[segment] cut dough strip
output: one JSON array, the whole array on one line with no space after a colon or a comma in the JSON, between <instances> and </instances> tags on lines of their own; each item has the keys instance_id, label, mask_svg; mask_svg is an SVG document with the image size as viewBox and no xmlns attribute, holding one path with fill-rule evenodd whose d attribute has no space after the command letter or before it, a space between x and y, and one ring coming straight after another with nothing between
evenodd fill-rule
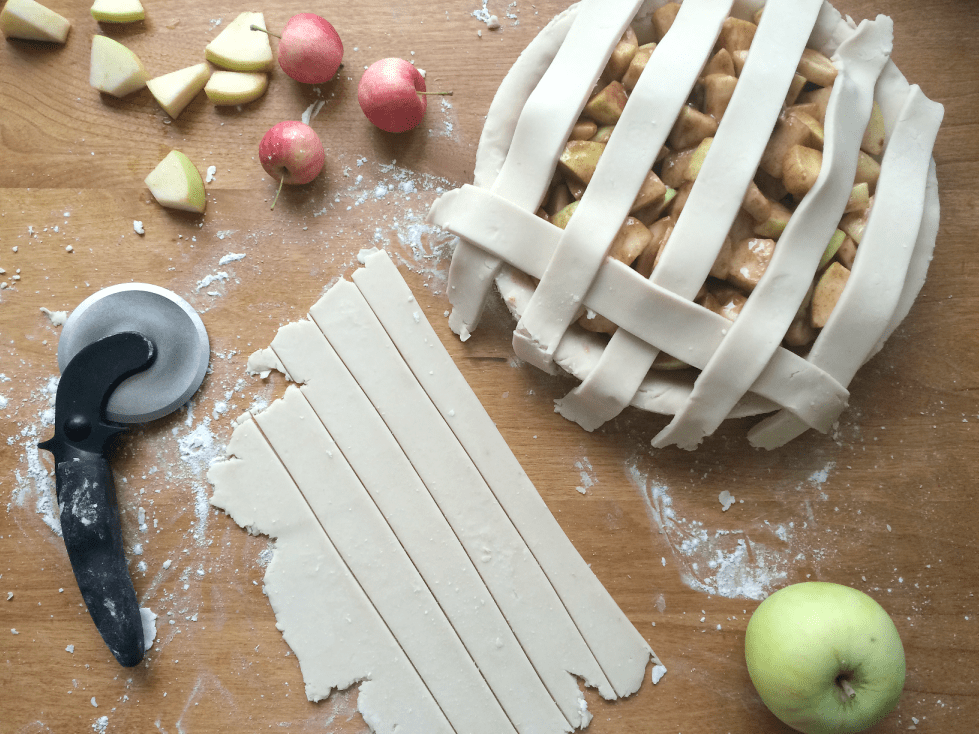
<instances>
[{"instance_id":1,"label":"cut dough strip","mask_svg":"<svg viewBox=\"0 0 979 734\"><path fill-rule=\"evenodd\" d=\"M518 730L524 732L531 723L547 731L564 731L568 723L555 706L492 597L458 539L385 424L316 325L309 320L283 326L271 346L303 385L301 390L328 431L334 436L344 459L348 461L418 569ZM400 583L393 586L404 593Z\"/></svg>"},{"instance_id":2,"label":"cut dough strip","mask_svg":"<svg viewBox=\"0 0 979 734\"><path fill-rule=\"evenodd\" d=\"M702 286L721 249L765 149L801 57L818 16L823 0L769 0L750 48L746 62L689 198L650 278L654 282L691 301ZM628 405L659 352L627 333L613 335L595 371L557 405L558 412L591 431L618 414ZM733 395L732 406L743 392Z\"/></svg>"},{"instance_id":3,"label":"cut dough strip","mask_svg":"<svg viewBox=\"0 0 979 734\"><path fill-rule=\"evenodd\" d=\"M569 671L581 676L608 699L616 694L530 550L468 456L401 357L354 283L342 280L309 310L312 317L383 419L465 547L549 691L566 714L580 706L580 691Z\"/></svg>"},{"instance_id":4,"label":"cut dough strip","mask_svg":"<svg viewBox=\"0 0 979 734\"><path fill-rule=\"evenodd\" d=\"M535 212L546 192L559 154L607 59L641 4L641 0L584 0L574 10L573 21L565 33L565 23L558 24L554 34L555 54L553 61L528 96L521 116L515 123L507 154L495 179L490 185L493 190L524 209ZM450 316L450 326L462 336L466 336L476 325L501 263L465 242L460 242L453 258L455 278L450 289L450 301L459 314Z\"/></svg>"},{"instance_id":5,"label":"cut dough strip","mask_svg":"<svg viewBox=\"0 0 979 734\"><path fill-rule=\"evenodd\" d=\"M334 688L343 689L360 680L359 707L375 732L416 731L456 734L427 687L356 580L350 574L287 473L251 419L237 426L226 451L232 459L212 465L207 475L215 489L210 503L228 512L237 523L255 534L264 533L276 539L276 552L266 572L264 587L286 641L297 654L306 684L306 697L315 702L327 697Z\"/></svg>"},{"instance_id":6,"label":"cut dough strip","mask_svg":"<svg viewBox=\"0 0 979 734\"><path fill-rule=\"evenodd\" d=\"M704 368L732 325L730 321L654 284L620 262L607 260L584 300L585 306L612 320L642 343L654 345L698 368ZM557 243L557 230L542 219L523 211L485 190L466 185L439 198L432 213L450 232L481 243L490 252L527 274L538 278ZM849 393L831 376L790 351L779 348L750 389L797 415L806 423L820 431L827 431L846 405ZM559 364L566 365L566 358L559 349L556 355ZM590 345L588 352L600 351L600 345ZM658 319L647 318L650 313L660 314Z\"/></svg>"},{"instance_id":7,"label":"cut dough strip","mask_svg":"<svg viewBox=\"0 0 979 734\"><path fill-rule=\"evenodd\" d=\"M516 355L545 371L554 373L553 354L568 327L578 316L583 294L587 291L603 261L642 184L652 167L711 52L732 3L716 0L686 0L667 34L656 48L631 95L597 165L594 175L569 223L562 233L557 247L514 333L513 345ZM547 130L546 121L531 119L526 122ZM521 115L522 125L527 111Z\"/></svg>"},{"instance_id":8,"label":"cut dough strip","mask_svg":"<svg viewBox=\"0 0 979 734\"><path fill-rule=\"evenodd\" d=\"M870 118L875 84L892 50L893 24L890 18L882 17L875 21L863 21L855 33L842 43L833 59L838 70L825 116L825 142L821 168L817 180L788 222L765 272L726 337L698 378L686 404L653 440L652 445L659 448L674 444L686 449L695 449L703 438L713 432L760 373L781 342L799 308L822 255L843 214L856 171L861 140Z\"/></svg>"},{"instance_id":9,"label":"cut dough strip","mask_svg":"<svg viewBox=\"0 0 979 734\"><path fill-rule=\"evenodd\" d=\"M944 112L942 105L927 99L918 86L912 86L884 154L876 196L849 280L837 305L810 352L809 361L822 367L847 385L860 366L878 349L899 308L911 257L923 237L927 240L937 226L937 207L929 214L924 202L937 187L931 153ZM780 413L759 423L748 435L753 445L769 448L780 445L806 430L792 416ZM918 232L906 225L909 220L922 222Z\"/></svg>"},{"instance_id":10,"label":"cut dough strip","mask_svg":"<svg viewBox=\"0 0 979 734\"><path fill-rule=\"evenodd\" d=\"M354 280L402 356L468 454L536 558L619 696L627 696L639 689L648 659L658 663L647 643L628 620L561 530L476 396L440 342L393 263L383 252L367 256L364 269L354 272Z\"/></svg>"},{"instance_id":11,"label":"cut dough strip","mask_svg":"<svg viewBox=\"0 0 979 734\"><path fill-rule=\"evenodd\" d=\"M481 655L481 661L491 666L495 684L510 695L496 697L485 670L475 663L432 591L442 583L425 584L404 548L299 389L290 386L284 397L254 418L346 564L373 603L457 730L496 734L515 731L509 713L517 717L526 732L536 724L551 732L566 732L570 729L515 642L509 646L512 656ZM509 687L506 663L513 664L515 675L528 689ZM513 638L502 619L485 630ZM479 652L489 653L492 649L483 642ZM409 589L412 603L404 604ZM455 615L457 620L465 624L464 615ZM476 644L480 643L475 635L467 635Z\"/></svg>"}]
</instances>

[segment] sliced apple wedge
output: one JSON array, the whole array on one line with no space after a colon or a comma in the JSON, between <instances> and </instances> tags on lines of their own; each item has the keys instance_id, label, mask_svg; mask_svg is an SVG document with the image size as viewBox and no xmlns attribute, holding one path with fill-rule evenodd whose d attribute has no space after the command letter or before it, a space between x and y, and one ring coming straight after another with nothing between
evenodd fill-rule
<instances>
[{"instance_id":1,"label":"sliced apple wedge","mask_svg":"<svg viewBox=\"0 0 979 734\"><path fill-rule=\"evenodd\" d=\"M206 85L211 75L211 68L205 61L199 64L178 70L147 81L147 86L160 105L173 118L177 118L183 110Z\"/></svg>"},{"instance_id":2,"label":"sliced apple wedge","mask_svg":"<svg viewBox=\"0 0 979 734\"><path fill-rule=\"evenodd\" d=\"M70 22L63 16L32 0L8 0L0 14L0 30L6 38L11 38L59 43L65 43L70 30Z\"/></svg>"},{"instance_id":3,"label":"sliced apple wedge","mask_svg":"<svg viewBox=\"0 0 979 734\"><path fill-rule=\"evenodd\" d=\"M274 58L268 34L260 31L252 31L250 26L255 25L266 30L264 14L255 12L243 12L205 47L205 58L218 66L235 71L265 71L272 68Z\"/></svg>"},{"instance_id":4,"label":"sliced apple wedge","mask_svg":"<svg viewBox=\"0 0 979 734\"><path fill-rule=\"evenodd\" d=\"M100 91L118 97L123 97L144 87L148 79L148 74L144 65L135 53L121 43L102 35L94 35L92 43L90 74L90 85Z\"/></svg>"},{"instance_id":5,"label":"sliced apple wedge","mask_svg":"<svg viewBox=\"0 0 979 734\"><path fill-rule=\"evenodd\" d=\"M140 0L95 0L90 11L93 18L98 22L113 23L128 23L140 21L145 19L145 12Z\"/></svg>"},{"instance_id":6,"label":"sliced apple wedge","mask_svg":"<svg viewBox=\"0 0 979 734\"><path fill-rule=\"evenodd\" d=\"M261 72L238 72L219 70L212 74L204 89L205 93L210 101L216 105L236 105L249 103L262 96L266 91L268 84L268 75Z\"/></svg>"},{"instance_id":7,"label":"sliced apple wedge","mask_svg":"<svg viewBox=\"0 0 979 734\"><path fill-rule=\"evenodd\" d=\"M204 183L199 172L191 161L181 152L172 150L145 179L145 183L156 200L165 207L204 214L206 203Z\"/></svg>"}]
</instances>

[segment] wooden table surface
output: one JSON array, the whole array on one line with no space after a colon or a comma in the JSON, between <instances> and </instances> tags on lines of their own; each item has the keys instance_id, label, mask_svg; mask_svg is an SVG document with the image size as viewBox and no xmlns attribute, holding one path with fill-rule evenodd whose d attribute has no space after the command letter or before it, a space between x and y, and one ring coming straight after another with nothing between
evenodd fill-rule
<instances>
[{"instance_id":1,"label":"wooden table surface","mask_svg":"<svg viewBox=\"0 0 979 734\"><path fill-rule=\"evenodd\" d=\"M366 731L352 688L315 705L306 700L297 661L278 631L261 583L271 543L246 533L207 503L206 466L222 455L233 417L280 395L286 383L276 374L263 381L244 372L247 355L269 343L279 326L301 317L329 284L354 272L361 248L381 246L392 254L452 354L572 541L669 669L665 679L611 705L588 691L593 733L731 733L788 731L760 704L742 661L744 628L760 597L788 583L814 579L850 584L875 596L892 615L905 643L909 673L901 706L874 731L972 732L979 717L979 576L976 541L979 401L979 272L975 250L979 213L979 82L977 5L971 0L838 0L837 6L857 19L888 13L895 19L895 60L904 73L947 109L935 152L942 203L941 230L927 282L907 321L853 382L851 404L830 436L810 433L774 452L751 449L744 436L751 421L729 421L696 452L651 449L649 441L667 419L631 410L591 435L553 413L552 402L573 385L510 359L510 316L496 303L474 337L463 345L447 329L445 292L450 240L423 223L436 191L470 182L481 126L495 89L521 50L567 1L391 0L305 5L291 0L261 7L146 0L147 22L101 30L137 51L153 76L200 62L204 44L242 10L264 10L270 28L280 28L293 13L312 10L333 20L347 47L342 78L319 87L300 86L275 69L267 96L241 109L212 107L201 94L175 122L168 119L146 90L121 100L99 95L87 84L91 36L100 29L81 0L49 0L74 23L66 46L0 42L0 264L9 287L0 291L0 560L0 732L109 732ZM191 406L123 437L113 459L132 574L140 601L160 614L156 645L136 669L121 669L103 646L81 602L61 540L53 530L51 460L35 443L50 436L59 331L40 309L69 311L98 288L132 280L172 288L200 311L212 344L211 371ZM356 84L364 66L386 55L409 58L428 71L429 89L454 90L452 98L433 99L421 128L395 137L370 127L356 104ZM269 127L323 101L312 123L327 149L326 173L308 186L287 190L274 211L268 209L276 186L256 161L258 141ZM201 170L215 166L204 217L167 211L152 201L142 179L172 147L184 151ZM477 16L486 7L503 25L493 31ZM725 513L717 497L725 489L738 501Z\"/></svg>"}]
</instances>

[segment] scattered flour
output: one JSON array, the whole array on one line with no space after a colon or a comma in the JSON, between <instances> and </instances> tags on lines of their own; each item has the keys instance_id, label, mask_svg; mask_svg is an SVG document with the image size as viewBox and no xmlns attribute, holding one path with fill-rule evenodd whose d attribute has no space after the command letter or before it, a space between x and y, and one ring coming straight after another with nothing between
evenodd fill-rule
<instances>
[{"instance_id":1,"label":"scattered flour","mask_svg":"<svg viewBox=\"0 0 979 734\"><path fill-rule=\"evenodd\" d=\"M776 550L753 540L742 530L707 530L700 520L681 518L677 513L667 487L649 479L636 466L628 466L629 477L644 497L649 515L656 528L666 539L680 568L681 579L691 588L708 594L731 598L764 599L775 584L785 579L793 558L797 556L788 545L788 531L781 526L783 549Z\"/></svg>"},{"instance_id":2,"label":"scattered flour","mask_svg":"<svg viewBox=\"0 0 979 734\"><path fill-rule=\"evenodd\" d=\"M726 512L736 501L735 497L727 490L723 490L718 496L718 500L722 506L722 511Z\"/></svg>"},{"instance_id":3,"label":"scattered flour","mask_svg":"<svg viewBox=\"0 0 979 734\"><path fill-rule=\"evenodd\" d=\"M216 176L217 170L216 166L213 165L208 167L206 174L205 183L210 183L214 181Z\"/></svg>"},{"instance_id":4,"label":"scattered flour","mask_svg":"<svg viewBox=\"0 0 979 734\"><path fill-rule=\"evenodd\" d=\"M581 484L574 488L581 494L586 494L588 489L598 483L593 472L593 468L589 460L585 456L583 458L575 462L574 466L579 472Z\"/></svg>"},{"instance_id":5,"label":"scattered flour","mask_svg":"<svg viewBox=\"0 0 979 734\"><path fill-rule=\"evenodd\" d=\"M101 716L94 721L92 725L92 729L98 734L103 734L107 731L108 721L108 716Z\"/></svg>"},{"instance_id":6,"label":"scattered flour","mask_svg":"<svg viewBox=\"0 0 979 734\"><path fill-rule=\"evenodd\" d=\"M198 292L216 282L226 281L230 278L229 273L222 271L205 276L202 280L198 281L196 288Z\"/></svg>"},{"instance_id":7,"label":"scattered flour","mask_svg":"<svg viewBox=\"0 0 979 734\"><path fill-rule=\"evenodd\" d=\"M224 457L224 447L217 442L210 428L210 417L205 417L197 427L178 441L181 460L187 465L195 479L191 482L194 495L194 509L197 520L193 535L199 546L205 544L210 505L205 479L206 473L211 464Z\"/></svg>"},{"instance_id":8,"label":"scattered flour","mask_svg":"<svg viewBox=\"0 0 979 734\"><path fill-rule=\"evenodd\" d=\"M49 320L52 326L63 326L67 320L68 316L68 312L63 310L61 311L52 311L42 306L40 310Z\"/></svg>"},{"instance_id":9,"label":"scattered flour","mask_svg":"<svg viewBox=\"0 0 979 734\"><path fill-rule=\"evenodd\" d=\"M228 253L219 260L218 265L223 266L232 262L242 261L247 255L244 253Z\"/></svg>"}]
</instances>

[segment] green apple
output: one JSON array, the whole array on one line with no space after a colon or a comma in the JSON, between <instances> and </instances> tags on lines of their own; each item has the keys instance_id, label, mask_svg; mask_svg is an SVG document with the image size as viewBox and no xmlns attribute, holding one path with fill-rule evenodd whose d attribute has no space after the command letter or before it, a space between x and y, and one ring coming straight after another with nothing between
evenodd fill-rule
<instances>
[{"instance_id":1,"label":"green apple","mask_svg":"<svg viewBox=\"0 0 979 734\"><path fill-rule=\"evenodd\" d=\"M145 12L140 0L95 0L90 11L93 18L98 22L115 23L127 23L145 20Z\"/></svg>"},{"instance_id":2,"label":"green apple","mask_svg":"<svg viewBox=\"0 0 979 734\"><path fill-rule=\"evenodd\" d=\"M118 97L123 97L144 87L148 79L148 74L145 67L137 55L121 43L102 35L94 35L92 43L90 74L90 85L100 91Z\"/></svg>"},{"instance_id":3,"label":"green apple","mask_svg":"<svg viewBox=\"0 0 979 734\"><path fill-rule=\"evenodd\" d=\"M70 29L70 22L63 16L32 0L8 0L0 13L0 29L5 37L28 40L65 43Z\"/></svg>"},{"instance_id":4,"label":"green apple","mask_svg":"<svg viewBox=\"0 0 979 734\"><path fill-rule=\"evenodd\" d=\"M204 213L206 204L204 182L199 172L191 161L181 152L172 150L145 179L145 183L156 200L164 207L199 213Z\"/></svg>"},{"instance_id":5,"label":"green apple","mask_svg":"<svg viewBox=\"0 0 979 734\"><path fill-rule=\"evenodd\" d=\"M216 105L234 105L245 104L261 97L266 91L268 84L268 75L261 72L239 72L218 70L212 74L204 89L209 100Z\"/></svg>"},{"instance_id":6,"label":"green apple","mask_svg":"<svg viewBox=\"0 0 979 734\"><path fill-rule=\"evenodd\" d=\"M784 723L806 734L850 734L863 730L881 719L897 705L905 680L905 655L898 632L891 618L878 603L865 593L843 585L821 582L805 582L783 588L766 599L753 614L746 629L745 648L746 662L751 679L766 706Z\"/></svg>"},{"instance_id":7,"label":"green apple","mask_svg":"<svg viewBox=\"0 0 979 734\"><path fill-rule=\"evenodd\" d=\"M243 12L205 47L205 58L218 66L235 71L265 71L272 68L274 60L268 34L250 30L253 24L265 31L266 27L263 14L255 12Z\"/></svg>"},{"instance_id":8,"label":"green apple","mask_svg":"<svg viewBox=\"0 0 979 734\"><path fill-rule=\"evenodd\" d=\"M211 68L206 61L199 64L178 70L147 81L146 85L157 101L172 118L177 118L183 110L206 85L211 75Z\"/></svg>"}]
</instances>

